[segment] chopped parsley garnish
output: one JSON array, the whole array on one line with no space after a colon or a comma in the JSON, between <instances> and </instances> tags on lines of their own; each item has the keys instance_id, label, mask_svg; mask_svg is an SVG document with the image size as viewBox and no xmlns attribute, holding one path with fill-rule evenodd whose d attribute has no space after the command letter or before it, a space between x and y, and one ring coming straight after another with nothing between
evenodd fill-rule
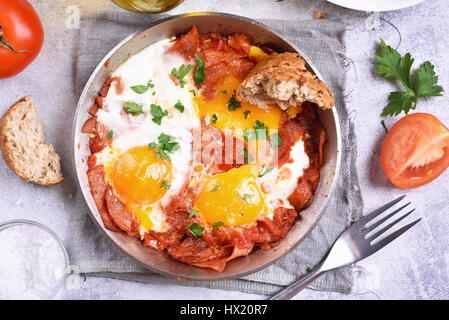
<instances>
[{"instance_id":1,"label":"chopped parsley garnish","mask_svg":"<svg viewBox=\"0 0 449 320\"><path fill-rule=\"evenodd\" d=\"M168 111L166 110L163 111L161 107L159 105L151 104L151 113L153 116L152 121L157 124L160 125L161 125L162 118L168 116Z\"/></svg>"},{"instance_id":2,"label":"chopped parsley garnish","mask_svg":"<svg viewBox=\"0 0 449 320\"><path fill-rule=\"evenodd\" d=\"M161 188L164 188L169 189L171 185L166 181L164 179L161 185Z\"/></svg>"},{"instance_id":3,"label":"chopped parsley garnish","mask_svg":"<svg viewBox=\"0 0 449 320\"><path fill-rule=\"evenodd\" d=\"M253 157L249 152L247 148L245 148L243 149L244 155L244 162L246 163L250 163L254 161Z\"/></svg>"},{"instance_id":4,"label":"chopped parsley garnish","mask_svg":"<svg viewBox=\"0 0 449 320\"><path fill-rule=\"evenodd\" d=\"M214 125L218 120L218 118L216 114L213 114L212 119L213 120L211 120Z\"/></svg>"},{"instance_id":5,"label":"chopped parsley garnish","mask_svg":"<svg viewBox=\"0 0 449 320\"><path fill-rule=\"evenodd\" d=\"M142 94L146 92L149 88L153 88L154 86L151 79L150 79L146 85L136 85L131 87L131 89L135 92L139 94Z\"/></svg>"},{"instance_id":6,"label":"chopped parsley garnish","mask_svg":"<svg viewBox=\"0 0 449 320\"><path fill-rule=\"evenodd\" d=\"M114 135L114 134L113 130L110 130L107 135L108 140L109 139L112 139Z\"/></svg>"},{"instance_id":7,"label":"chopped parsley garnish","mask_svg":"<svg viewBox=\"0 0 449 320\"><path fill-rule=\"evenodd\" d=\"M152 95L155 96L156 94L155 90L153 93L152 91Z\"/></svg>"},{"instance_id":8,"label":"chopped parsley garnish","mask_svg":"<svg viewBox=\"0 0 449 320\"><path fill-rule=\"evenodd\" d=\"M252 112L250 110L246 110L245 112L244 110L244 116L246 120L249 116L249 114Z\"/></svg>"},{"instance_id":9,"label":"chopped parsley garnish","mask_svg":"<svg viewBox=\"0 0 449 320\"><path fill-rule=\"evenodd\" d=\"M188 218L189 219L196 215L198 212L198 210L192 208L190 211Z\"/></svg>"},{"instance_id":10,"label":"chopped parsley garnish","mask_svg":"<svg viewBox=\"0 0 449 320\"><path fill-rule=\"evenodd\" d=\"M223 90L221 91L223 94L227 94L229 92L227 90Z\"/></svg>"},{"instance_id":11,"label":"chopped parsley garnish","mask_svg":"<svg viewBox=\"0 0 449 320\"><path fill-rule=\"evenodd\" d=\"M248 142L252 141L255 137L258 140L265 139L267 138L268 132L268 127L266 127L263 122L262 124L258 119L253 127L254 129L255 130L245 129L243 133L243 138Z\"/></svg>"},{"instance_id":12,"label":"chopped parsley garnish","mask_svg":"<svg viewBox=\"0 0 449 320\"><path fill-rule=\"evenodd\" d=\"M202 83L205 79L205 64L203 60L197 55L195 55L195 58L197 62L197 68L195 73L194 78L196 85L198 85Z\"/></svg>"},{"instance_id":13,"label":"chopped parsley garnish","mask_svg":"<svg viewBox=\"0 0 449 320\"><path fill-rule=\"evenodd\" d=\"M185 108L183 104L182 104L180 100L178 100L178 102L173 106L177 109L182 113L184 112L184 108Z\"/></svg>"},{"instance_id":14,"label":"chopped parsley garnish","mask_svg":"<svg viewBox=\"0 0 449 320\"><path fill-rule=\"evenodd\" d=\"M224 225L225 224L221 221L219 221L214 223L210 226L215 227L219 227Z\"/></svg>"},{"instance_id":15,"label":"chopped parsley garnish","mask_svg":"<svg viewBox=\"0 0 449 320\"><path fill-rule=\"evenodd\" d=\"M235 111L237 108L241 108L241 106L240 102L236 100L236 96L234 93L229 100L227 104L229 110L231 111Z\"/></svg>"},{"instance_id":16,"label":"chopped parsley garnish","mask_svg":"<svg viewBox=\"0 0 449 320\"><path fill-rule=\"evenodd\" d=\"M192 90L188 90L192 93L193 93L194 96L196 96L196 91L194 89L190 89Z\"/></svg>"},{"instance_id":17,"label":"chopped parsley garnish","mask_svg":"<svg viewBox=\"0 0 449 320\"><path fill-rule=\"evenodd\" d=\"M258 120L257 120L254 126L255 134L257 140L264 139L266 139L268 135L268 127L265 126L264 123L263 123Z\"/></svg>"},{"instance_id":18,"label":"chopped parsley garnish","mask_svg":"<svg viewBox=\"0 0 449 320\"><path fill-rule=\"evenodd\" d=\"M273 167L263 167L260 172L259 175L259 177L262 177L270 172L275 168Z\"/></svg>"},{"instance_id":19,"label":"chopped parsley garnish","mask_svg":"<svg viewBox=\"0 0 449 320\"><path fill-rule=\"evenodd\" d=\"M126 102L124 107L123 109L124 111L133 115L136 116L144 113L142 109L142 105L134 102Z\"/></svg>"},{"instance_id":20,"label":"chopped parsley garnish","mask_svg":"<svg viewBox=\"0 0 449 320\"><path fill-rule=\"evenodd\" d=\"M172 153L180 148L180 147L179 143L174 141L175 138L169 135L162 133L158 138L158 143L152 142L148 145L151 150L155 150L157 158L164 159L164 160L171 161L169 154L170 153Z\"/></svg>"},{"instance_id":21,"label":"chopped parsley garnish","mask_svg":"<svg viewBox=\"0 0 449 320\"><path fill-rule=\"evenodd\" d=\"M252 197L248 194L242 194L244 195L239 194L237 195L247 203L249 203L251 198Z\"/></svg>"},{"instance_id":22,"label":"chopped parsley garnish","mask_svg":"<svg viewBox=\"0 0 449 320\"><path fill-rule=\"evenodd\" d=\"M388 99L389 102L382 112L382 116L395 116L403 112L407 114L411 109L415 109L419 98L432 96L442 96L443 88L437 84L438 78L434 71L434 66L428 61L424 62L415 73L415 77L416 81L412 82L411 77L411 68L414 60L408 52L403 58L398 51L387 45L382 38L380 41L382 51L380 55L376 55L377 61L381 64L375 69L382 75L390 79L395 78L403 85L406 91L399 91L391 92Z\"/></svg>"},{"instance_id":23,"label":"chopped parsley garnish","mask_svg":"<svg viewBox=\"0 0 449 320\"><path fill-rule=\"evenodd\" d=\"M312 268L308 266L307 266L306 270L307 272L311 272L312 270Z\"/></svg>"},{"instance_id":24,"label":"chopped parsley garnish","mask_svg":"<svg viewBox=\"0 0 449 320\"><path fill-rule=\"evenodd\" d=\"M270 136L270 143L273 148L274 148L281 145L282 143L280 136L280 133L272 133Z\"/></svg>"},{"instance_id":25,"label":"chopped parsley garnish","mask_svg":"<svg viewBox=\"0 0 449 320\"><path fill-rule=\"evenodd\" d=\"M184 64L182 64L178 69L178 70L175 68L172 69L171 74L179 80L181 88L184 88L184 86L186 83L183 79L190 71L193 67L193 65L184 66L186 65Z\"/></svg>"},{"instance_id":26,"label":"chopped parsley garnish","mask_svg":"<svg viewBox=\"0 0 449 320\"><path fill-rule=\"evenodd\" d=\"M255 132L253 130L245 129L243 133L243 138L248 142L250 142L255 139Z\"/></svg>"},{"instance_id":27,"label":"chopped parsley garnish","mask_svg":"<svg viewBox=\"0 0 449 320\"><path fill-rule=\"evenodd\" d=\"M202 236L200 235L204 232L205 228L195 222L192 222L192 223L188 225L185 229L186 229L195 237Z\"/></svg>"},{"instance_id":28,"label":"chopped parsley garnish","mask_svg":"<svg viewBox=\"0 0 449 320\"><path fill-rule=\"evenodd\" d=\"M209 191L214 192L215 192L219 190L220 184L219 182L214 188Z\"/></svg>"}]
</instances>

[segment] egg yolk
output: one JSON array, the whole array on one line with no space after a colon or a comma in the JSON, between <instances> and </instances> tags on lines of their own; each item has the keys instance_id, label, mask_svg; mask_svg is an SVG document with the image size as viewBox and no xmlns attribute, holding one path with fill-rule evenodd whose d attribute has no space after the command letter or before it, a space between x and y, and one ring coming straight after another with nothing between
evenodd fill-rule
<instances>
[{"instance_id":1,"label":"egg yolk","mask_svg":"<svg viewBox=\"0 0 449 320\"><path fill-rule=\"evenodd\" d=\"M250 165L245 165L238 168L235 168L223 173L207 178L203 188L196 200L194 206L209 224L213 224L217 222L222 222L228 226L235 226L252 223L258 215L266 210L264 199L260 189L256 181L258 170L256 166Z\"/></svg>"},{"instance_id":2,"label":"egg yolk","mask_svg":"<svg viewBox=\"0 0 449 320\"><path fill-rule=\"evenodd\" d=\"M200 118L208 115L210 120L210 124L215 127L222 130L227 129L233 130L240 129L234 133L240 139L245 129L252 129L257 120L261 122L270 129L277 129L281 118L281 109L276 106L269 106L266 110L245 102L232 103L235 98L235 92L242 81L234 77L228 77L220 86L214 99L208 99L199 95L194 98Z\"/></svg>"},{"instance_id":3,"label":"egg yolk","mask_svg":"<svg viewBox=\"0 0 449 320\"><path fill-rule=\"evenodd\" d=\"M159 200L164 196L168 189L163 187L162 184L164 181L169 184L172 178L172 163L157 157L154 150L151 150L146 146L132 148L118 157L114 164L109 177L118 196L126 203L131 202L138 205L143 206L151 204Z\"/></svg>"},{"instance_id":4,"label":"egg yolk","mask_svg":"<svg viewBox=\"0 0 449 320\"><path fill-rule=\"evenodd\" d=\"M151 219L151 213L153 209L152 207L146 207L146 208L138 206L132 203L127 203L126 206L129 211L138 219L142 227L147 230L151 230L153 228L154 224L152 220Z\"/></svg>"}]
</instances>

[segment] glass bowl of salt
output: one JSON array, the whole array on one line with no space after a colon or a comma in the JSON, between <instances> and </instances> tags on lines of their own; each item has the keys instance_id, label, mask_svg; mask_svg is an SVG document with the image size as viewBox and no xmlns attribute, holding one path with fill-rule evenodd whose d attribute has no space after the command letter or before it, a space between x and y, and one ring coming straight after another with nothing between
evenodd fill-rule
<instances>
[{"instance_id":1,"label":"glass bowl of salt","mask_svg":"<svg viewBox=\"0 0 449 320\"><path fill-rule=\"evenodd\" d=\"M33 300L40 299L45 300L57 298L60 293L64 290L66 279L69 273L69 261L67 252L62 242L56 234L45 226L37 222L26 220L14 220L0 223L0 300L16 299Z\"/></svg>"}]
</instances>

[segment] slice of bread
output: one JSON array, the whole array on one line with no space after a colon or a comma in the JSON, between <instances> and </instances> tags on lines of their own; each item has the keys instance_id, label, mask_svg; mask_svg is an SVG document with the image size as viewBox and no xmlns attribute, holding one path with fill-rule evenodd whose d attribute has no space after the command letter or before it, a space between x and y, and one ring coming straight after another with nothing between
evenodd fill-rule
<instances>
[{"instance_id":1,"label":"slice of bread","mask_svg":"<svg viewBox=\"0 0 449 320\"><path fill-rule=\"evenodd\" d=\"M312 102L324 109L333 107L335 103L333 94L323 81L306 69L306 64L299 54L286 52L280 54L274 53L261 62L254 68L240 85L237 91L237 98L263 108L271 104L276 104L284 110L291 106L296 106L306 101Z\"/></svg>"},{"instance_id":2,"label":"slice of bread","mask_svg":"<svg viewBox=\"0 0 449 320\"><path fill-rule=\"evenodd\" d=\"M55 152L53 146L46 144L45 125L39 118L38 113L38 108L30 96L26 96L15 103L3 116L0 121L0 148L3 157L6 163L19 177L25 181L47 186L58 184L64 180L61 174L60 167L60 158Z\"/></svg>"}]
</instances>

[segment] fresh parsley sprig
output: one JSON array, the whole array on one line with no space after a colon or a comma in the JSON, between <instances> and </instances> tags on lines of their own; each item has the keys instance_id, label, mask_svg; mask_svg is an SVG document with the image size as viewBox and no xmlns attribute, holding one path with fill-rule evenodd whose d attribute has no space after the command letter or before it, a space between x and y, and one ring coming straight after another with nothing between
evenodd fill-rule
<instances>
[{"instance_id":1,"label":"fresh parsley sprig","mask_svg":"<svg viewBox=\"0 0 449 320\"><path fill-rule=\"evenodd\" d=\"M375 70L387 78L392 79L397 79L404 87L407 91L399 91L391 92L388 99L389 102L382 112L382 116L394 116L404 112L407 114L412 109L416 109L418 99L423 97L438 96L442 96L443 88L437 84L438 78L434 71L434 66L428 61L424 62L415 73L412 82L411 69L414 60L409 53L402 57L398 51L387 45L383 39L380 39L381 49L381 54L376 56L377 60L380 64Z\"/></svg>"}]
</instances>

